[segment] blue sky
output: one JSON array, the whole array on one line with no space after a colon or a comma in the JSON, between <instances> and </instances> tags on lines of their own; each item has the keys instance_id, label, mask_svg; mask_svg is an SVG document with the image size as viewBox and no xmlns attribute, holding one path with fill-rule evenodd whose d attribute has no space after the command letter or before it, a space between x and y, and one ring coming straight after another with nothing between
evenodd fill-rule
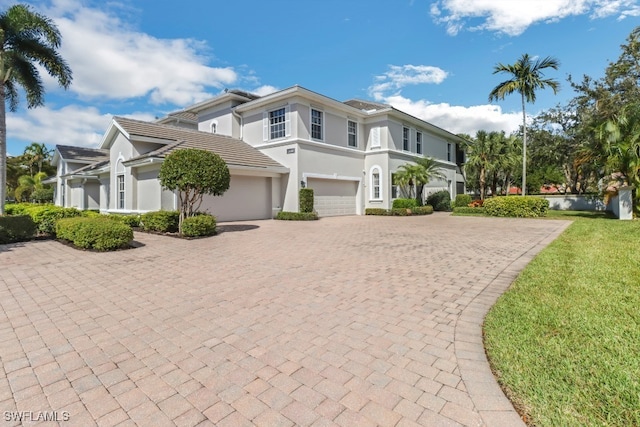
<instances>
[{"instance_id":1,"label":"blue sky","mask_svg":"<svg viewBox=\"0 0 640 427\"><path fill-rule=\"evenodd\" d=\"M45 79L48 89L45 106L28 111L23 102L17 112L7 114L8 152L16 156L31 142L97 147L113 115L150 120L233 88L265 94L297 84L341 101L353 98L369 99L387 103L448 130L473 134L480 129L514 131L522 117L517 94L493 105L488 103L488 92L505 78L491 73L496 63L514 63L524 52L534 56L555 56L562 64L558 72L551 70L545 76L557 78L563 84L557 96L550 91L539 92L536 104L526 106L531 115L569 100L574 95L565 78L569 75L600 77L609 61L616 60L628 34L640 23L640 0L312 0L230 1L192 0L188 2L161 0L95 1L53 0L26 2L55 20L63 36L62 54L74 72L74 82L67 92L57 88L51 79ZM3 9L14 3L0 0Z\"/></svg>"}]
</instances>

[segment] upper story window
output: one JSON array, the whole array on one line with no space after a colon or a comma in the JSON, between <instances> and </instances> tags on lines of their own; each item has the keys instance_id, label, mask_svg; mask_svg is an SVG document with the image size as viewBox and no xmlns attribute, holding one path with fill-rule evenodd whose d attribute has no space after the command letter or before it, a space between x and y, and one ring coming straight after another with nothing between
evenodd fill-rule
<instances>
[{"instance_id":1,"label":"upper story window","mask_svg":"<svg viewBox=\"0 0 640 427\"><path fill-rule=\"evenodd\" d=\"M409 138L410 131L409 128L405 127L403 127L403 150L406 151L410 151L410 147Z\"/></svg>"},{"instance_id":2,"label":"upper story window","mask_svg":"<svg viewBox=\"0 0 640 427\"><path fill-rule=\"evenodd\" d=\"M269 138L272 139L284 138L286 134L286 115L285 108L281 108L269 112Z\"/></svg>"},{"instance_id":3,"label":"upper story window","mask_svg":"<svg viewBox=\"0 0 640 427\"><path fill-rule=\"evenodd\" d=\"M447 143L447 161L451 162L452 160L452 145L451 143Z\"/></svg>"},{"instance_id":4,"label":"upper story window","mask_svg":"<svg viewBox=\"0 0 640 427\"><path fill-rule=\"evenodd\" d=\"M117 162L115 170L116 172L116 180L117 202L117 209L125 209L125 168L123 164L122 158L119 158Z\"/></svg>"},{"instance_id":5,"label":"upper story window","mask_svg":"<svg viewBox=\"0 0 640 427\"><path fill-rule=\"evenodd\" d=\"M315 109L311 109L311 139L323 140L323 112Z\"/></svg>"},{"instance_id":6,"label":"upper story window","mask_svg":"<svg viewBox=\"0 0 640 427\"><path fill-rule=\"evenodd\" d=\"M422 132L417 132L416 137L416 152L417 154L421 154L423 153L422 148Z\"/></svg>"},{"instance_id":7,"label":"upper story window","mask_svg":"<svg viewBox=\"0 0 640 427\"><path fill-rule=\"evenodd\" d=\"M357 147L357 123L353 121L348 121L348 146L351 147Z\"/></svg>"}]
</instances>

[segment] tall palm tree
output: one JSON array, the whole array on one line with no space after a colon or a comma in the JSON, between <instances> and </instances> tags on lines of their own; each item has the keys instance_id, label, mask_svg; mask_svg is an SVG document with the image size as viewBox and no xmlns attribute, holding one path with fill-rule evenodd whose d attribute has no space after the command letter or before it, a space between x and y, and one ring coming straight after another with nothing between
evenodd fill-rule
<instances>
[{"instance_id":1,"label":"tall palm tree","mask_svg":"<svg viewBox=\"0 0 640 427\"><path fill-rule=\"evenodd\" d=\"M24 154L29 160L29 164L31 173L33 173L31 170L34 164L38 164L38 173L42 172L42 165L44 161L49 159L51 155L52 151L47 148L45 144L33 142L28 146L24 149Z\"/></svg>"},{"instance_id":2,"label":"tall palm tree","mask_svg":"<svg viewBox=\"0 0 640 427\"><path fill-rule=\"evenodd\" d=\"M25 92L28 108L34 108L44 104L45 89L36 65L42 66L48 74L55 78L60 86L67 89L72 80L72 72L67 64L57 51L61 43L61 36L58 29L51 19L36 12L29 6L22 4L16 4L0 14L0 101L0 160L0 215L4 215L4 206L6 195L6 101L10 111L16 111L18 104L18 90L20 86Z\"/></svg>"},{"instance_id":3,"label":"tall palm tree","mask_svg":"<svg viewBox=\"0 0 640 427\"><path fill-rule=\"evenodd\" d=\"M528 54L524 54L513 64L509 64L505 65L501 63L495 66L493 74L502 73L510 74L511 78L501 83L494 88L489 95L489 102L496 100L502 100L508 95L517 92L521 95L523 123L523 163L522 194L526 195L526 146L527 142L526 123L526 115L525 106L527 102L534 103L536 99L536 91L539 89L551 88L556 94L559 89L559 82L554 79L547 79L543 78L545 69L550 68L557 70L559 67L559 61L552 57L547 57L543 59L533 59Z\"/></svg>"}]
</instances>

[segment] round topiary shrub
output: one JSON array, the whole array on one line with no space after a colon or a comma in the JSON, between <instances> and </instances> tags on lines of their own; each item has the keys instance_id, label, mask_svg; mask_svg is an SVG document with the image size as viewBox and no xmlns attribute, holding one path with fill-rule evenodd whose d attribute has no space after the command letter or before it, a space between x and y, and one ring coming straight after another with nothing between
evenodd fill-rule
<instances>
[{"instance_id":1,"label":"round topiary shrub","mask_svg":"<svg viewBox=\"0 0 640 427\"><path fill-rule=\"evenodd\" d=\"M164 233L173 233L178 232L179 226L179 217L180 215L178 211L156 211L150 212L141 215L140 220L141 225L145 231L152 231Z\"/></svg>"},{"instance_id":2,"label":"round topiary shrub","mask_svg":"<svg viewBox=\"0 0 640 427\"><path fill-rule=\"evenodd\" d=\"M472 199L471 195L465 194L457 194L454 203L454 207L467 207L472 201Z\"/></svg>"},{"instance_id":3,"label":"round topiary shrub","mask_svg":"<svg viewBox=\"0 0 640 427\"><path fill-rule=\"evenodd\" d=\"M216 220L214 216L207 214L200 214L195 216L184 218L182 225L182 235L188 237L197 237L214 235L216 231Z\"/></svg>"}]
</instances>

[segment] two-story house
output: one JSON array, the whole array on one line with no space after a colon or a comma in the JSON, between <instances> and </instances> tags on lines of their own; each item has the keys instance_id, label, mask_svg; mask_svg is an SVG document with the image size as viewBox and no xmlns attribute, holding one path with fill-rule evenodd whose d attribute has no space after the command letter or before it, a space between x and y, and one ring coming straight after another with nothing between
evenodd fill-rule
<instances>
[{"instance_id":1,"label":"two-story house","mask_svg":"<svg viewBox=\"0 0 640 427\"><path fill-rule=\"evenodd\" d=\"M142 212L161 209L176 209L176 195L161 188L157 175L164 157L175 149L191 147L214 151L227 162L231 175L230 188L222 197L205 197L202 208L217 216L219 221L270 218L279 210L297 211L299 188L314 188L316 210L321 216L363 214L366 207L390 208L397 193L391 178L401 165L412 162L416 157L427 156L437 159L447 179L426 185L425 192L447 189L453 196L464 191L464 178L460 169L463 140L456 135L387 105L359 100L341 102L298 86L289 88L263 97L235 90L171 114L152 123L116 117L104 135L99 153L109 153L107 158L73 171L58 173L58 185L80 184L95 193L95 185L99 187L99 210L107 212ZM77 203L78 198L56 196L58 204L88 208L93 205Z\"/></svg>"}]
</instances>

